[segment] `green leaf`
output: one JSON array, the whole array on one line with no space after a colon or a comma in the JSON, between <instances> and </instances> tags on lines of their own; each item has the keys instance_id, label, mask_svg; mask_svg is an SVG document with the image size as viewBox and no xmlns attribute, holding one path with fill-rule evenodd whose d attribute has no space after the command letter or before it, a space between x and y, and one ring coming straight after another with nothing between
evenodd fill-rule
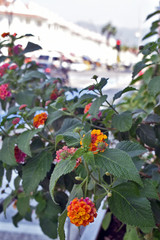
<instances>
[{"instance_id":1,"label":"green leaf","mask_svg":"<svg viewBox=\"0 0 160 240\"><path fill-rule=\"evenodd\" d=\"M141 195L147 197L145 198L153 199L157 199L157 200L159 199L158 194L158 192L155 185L154 184L153 180L151 179L145 179L141 180L143 181L143 186L140 190L140 193Z\"/></svg>"},{"instance_id":2,"label":"green leaf","mask_svg":"<svg viewBox=\"0 0 160 240\"><path fill-rule=\"evenodd\" d=\"M29 70L31 71L26 71L24 75L18 80L18 83L26 82L31 81L34 79L46 79L46 75L36 70L31 70L33 71Z\"/></svg>"},{"instance_id":3,"label":"green leaf","mask_svg":"<svg viewBox=\"0 0 160 240\"><path fill-rule=\"evenodd\" d=\"M107 83L109 79L110 78L101 78L100 82L97 84L96 83L96 88L99 89L101 89L102 91L102 89Z\"/></svg>"},{"instance_id":4,"label":"green leaf","mask_svg":"<svg viewBox=\"0 0 160 240\"><path fill-rule=\"evenodd\" d=\"M112 120L112 124L114 128L118 129L120 132L124 132L129 130L132 126L132 115L130 111L125 111L125 112L115 115L114 116Z\"/></svg>"},{"instance_id":5,"label":"green leaf","mask_svg":"<svg viewBox=\"0 0 160 240\"><path fill-rule=\"evenodd\" d=\"M89 152L84 153L83 156L86 163L92 167L92 169L95 169L95 161L93 152L89 151Z\"/></svg>"},{"instance_id":6,"label":"green leaf","mask_svg":"<svg viewBox=\"0 0 160 240\"><path fill-rule=\"evenodd\" d=\"M19 222L23 219L23 215L22 217L18 212L17 214L15 214L12 218L13 223L15 227L18 227L18 222Z\"/></svg>"},{"instance_id":7,"label":"green leaf","mask_svg":"<svg viewBox=\"0 0 160 240\"><path fill-rule=\"evenodd\" d=\"M125 93L131 91L138 90L136 88L130 87L126 87L126 88L121 91L120 91L114 95L113 100L114 101L119 98Z\"/></svg>"},{"instance_id":8,"label":"green leaf","mask_svg":"<svg viewBox=\"0 0 160 240\"><path fill-rule=\"evenodd\" d=\"M43 111L41 110L45 111L47 110L42 107L35 107L31 109L27 115L28 116L30 116L37 111Z\"/></svg>"},{"instance_id":9,"label":"green leaf","mask_svg":"<svg viewBox=\"0 0 160 240\"><path fill-rule=\"evenodd\" d=\"M11 166L13 166L17 165L16 160L14 156L14 150L16 142L16 137L10 137L12 136L5 138L3 142L2 148L0 152L0 158L2 161L3 162Z\"/></svg>"},{"instance_id":10,"label":"green leaf","mask_svg":"<svg viewBox=\"0 0 160 240\"><path fill-rule=\"evenodd\" d=\"M37 44L30 42L28 42L26 47L25 48L20 54L20 55L30 52L35 51L43 48L40 48L42 47Z\"/></svg>"},{"instance_id":11,"label":"green leaf","mask_svg":"<svg viewBox=\"0 0 160 240\"><path fill-rule=\"evenodd\" d=\"M148 85L148 90L151 95L155 96L160 93L160 76L156 76L152 78Z\"/></svg>"},{"instance_id":12,"label":"green leaf","mask_svg":"<svg viewBox=\"0 0 160 240\"><path fill-rule=\"evenodd\" d=\"M55 148L56 148L58 143L63 140L63 135L61 134L62 135L57 135L55 141Z\"/></svg>"},{"instance_id":13,"label":"green leaf","mask_svg":"<svg viewBox=\"0 0 160 240\"><path fill-rule=\"evenodd\" d=\"M156 136L156 134L153 127L149 125L145 124L141 124L137 129L136 132L137 136L141 139L140 140L142 143L154 148L157 146L159 146L159 142Z\"/></svg>"},{"instance_id":14,"label":"green leaf","mask_svg":"<svg viewBox=\"0 0 160 240\"><path fill-rule=\"evenodd\" d=\"M65 240L65 237L64 226L67 216L67 210L66 210L59 216L58 220L58 224L59 222L58 227L58 232L60 240Z\"/></svg>"},{"instance_id":15,"label":"green leaf","mask_svg":"<svg viewBox=\"0 0 160 240\"><path fill-rule=\"evenodd\" d=\"M137 170L130 156L125 152L121 150L117 149L107 149L106 151L100 154L96 154L95 159L96 165L105 172L107 171L115 176L120 178L134 181L141 185L142 185L142 182L139 175Z\"/></svg>"},{"instance_id":16,"label":"green leaf","mask_svg":"<svg viewBox=\"0 0 160 240\"><path fill-rule=\"evenodd\" d=\"M57 223L56 219L55 221L45 218L40 218L40 226L44 234L45 234L51 238L53 239L57 238Z\"/></svg>"},{"instance_id":17,"label":"green leaf","mask_svg":"<svg viewBox=\"0 0 160 240\"><path fill-rule=\"evenodd\" d=\"M126 152L127 152L127 154L131 157L135 157L141 155L146 152L146 149L141 145L140 144L128 141L122 141L118 143L116 147L117 148Z\"/></svg>"},{"instance_id":18,"label":"green leaf","mask_svg":"<svg viewBox=\"0 0 160 240\"><path fill-rule=\"evenodd\" d=\"M142 40L144 40L154 35L158 34L159 33L155 31L151 32L153 31L150 32L143 37Z\"/></svg>"},{"instance_id":19,"label":"green leaf","mask_svg":"<svg viewBox=\"0 0 160 240\"><path fill-rule=\"evenodd\" d=\"M105 232L108 228L110 224L111 220L112 213L111 212L107 212L105 216L104 217L103 221L102 222L102 227Z\"/></svg>"},{"instance_id":20,"label":"green leaf","mask_svg":"<svg viewBox=\"0 0 160 240\"><path fill-rule=\"evenodd\" d=\"M82 143L83 147L88 147L90 145L91 141L91 131L90 131L86 133L82 140Z\"/></svg>"},{"instance_id":21,"label":"green leaf","mask_svg":"<svg viewBox=\"0 0 160 240\"><path fill-rule=\"evenodd\" d=\"M127 225L127 231L124 236L123 240L140 240L137 234L137 232L135 228Z\"/></svg>"},{"instance_id":22,"label":"green leaf","mask_svg":"<svg viewBox=\"0 0 160 240\"><path fill-rule=\"evenodd\" d=\"M31 139L39 132L42 130L40 129L34 129L36 130L32 130L26 131L22 133L20 133L22 134L18 137L17 142L19 149L21 149L21 151L25 153L29 156L31 157L30 144Z\"/></svg>"},{"instance_id":23,"label":"green leaf","mask_svg":"<svg viewBox=\"0 0 160 240\"><path fill-rule=\"evenodd\" d=\"M97 116L99 112L100 107L103 102L105 102L105 101L107 97L107 95L102 95L104 96L99 97L94 101L93 102L89 110L89 114L90 114L95 117L97 117Z\"/></svg>"},{"instance_id":24,"label":"green leaf","mask_svg":"<svg viewBox=\"0 0 160 240\"><path fill-rule=\"evenodd\" d=\"M43 151L38 155L31 159L27 160L27 164L23 167L22 171L22 175L24 191L27 193L33 192L37 187L41 180L42 181L44 179L47 173L50 169L51 168L51 164L53 160L52 154L49 152ZM33 181L33 177L34 175L34 179Z\"/></svg>"},{"instance_id":25,"label":"green leaf","mask_svg":"<svg viewBox=\"0 0 160 240\"><path fill-rule=\"evenodd\" d=\"M36 97L33 92L33 91L26 90L24 91L17 92L19 93L15 95L16 99L16 101L19 105L26 104L27 104L27 105L30 109L33 105L34 101ZM24 97L25 95L25 99Z\"/></svg>"},{"instance_id":26,"label":"green leaf","mask_svg":"<svg viewBox=\"0 0 160 240\"><path fill-rule=\"evenodd\" d=\"M75 129L77 127L81 127L82 125L81 121L78 120L74 118L68 118L64 119L64 120L60 130L58 131L57 131L56 135L63 134L66 132L72 132L74 128Z\"/></svg>"},{"instance_id":27,"label":"green leaf","mask_svg":"<svg viewBox=\"0 0 160 240\"><path fill-rule=\"evenodd\" d=\"M110 209L117 218L124 223L132 226L145 227L154 227L155 225L154 219L153 217L151 208L150 203L145 197L141 197L138 190L137 185L134 184L130 182L120 184L112 189L112 196L108 199L109 207Z\"/></svg>"},{"instance_id":28,"label":"green leaf","mask_svg":"<svg viewBox=\"0 0 160 240\"><path fill-rule=\"evenodd\" d=\"M27 212L29 208L29 201L30 197L25 195L26 194L22 193L18 195L17 206L17 208L21 216L25 216L25 215Z\"/></svg>"},{"instance_id":29,"label":"green leaf","mask_svg":"<svg viewBox=\"0 0 160 240\"><path fill-rule=\"evenodd\" d=\"M155 11L147 16L146 20L147 20L153 16L157 14L159 15L160 14L160 10L156 10L158 11Z\"/></svg>"},{"instance_id":30,"label":"green leaf","mask_svg":"<svg viewBox=\"0 0 160 240\"><path fill-rule=\"evenodd\" d=\"M4 171L3 164L4 163L0 162L0 187L1 189L3 179Z\"/></svg>"},{"instance_id":31,"label":"green leaf","mask_svg":"<svg viewBox=\"0 0 160 240\"><path fill-rule=\"evenodd\" d=\"M60 110L56 111L55 111L49 114L46 122L46 125L50 125L51 124L56 120L60 118L65 115L63 111L58 111Z\"/></svg>"},{"instance_id":32,"label":"green leaf","mask_svg":"<svg viewBox=\"0 0 160 240\"><path fill-rule=\"evenodd\" d=\"M144 61L139 61L141 62L136 63L134 66L132 77L133 78L144 68L146 67L146 63L145 65Z\"/></svg>"},{"instance_id":33,"label":"green leaf","mask_svg":"<svg viewBox=\"0 0 160 240\"><path fill-rule=\"evenodd\" d=\"M81 184L74 184L74 185L70 194L67 205L69 205L71 201L75 198L79 198L83 197L83 193Z\"/></svg>"},{"instance_id":34,"label":"green leaf","mask_svg":"<svg viewBox=\"0 0 160 240\"><path fill-rule=\"evenodd\" d=\"M74 159L73 161L69 159L64 159L66 160L62 160L58 163L57 164L51 176L49 188L51 196L53 200L54 201L55 201L54 198L54 191L56 184L56 183L61 176L71 172L74 168L75 167L75 163Z\"/></svg>"},{"instance_id":35,"label":"green leaf","mask_svg":"<svg viewBox=\"0 0 160 240\"><path fill-rule=\"evenodd\" d=\"M6 210L7 208L11 203L14 198L14 196L12 192L8 197L4 199L3 204L3 209L5 217L6 217Z\"/></svg>"},{"instance_id":36,"label":"green leaf","mask_svg":"<svg viewBox=\"0 0 160 240\"><path fill-rule=\"evenodd\" d=\"M78 133L67 132L63 134L64 141L66 142L67 146L75 146L80 144L80 138Z\"/></svg>"}]
</instances>

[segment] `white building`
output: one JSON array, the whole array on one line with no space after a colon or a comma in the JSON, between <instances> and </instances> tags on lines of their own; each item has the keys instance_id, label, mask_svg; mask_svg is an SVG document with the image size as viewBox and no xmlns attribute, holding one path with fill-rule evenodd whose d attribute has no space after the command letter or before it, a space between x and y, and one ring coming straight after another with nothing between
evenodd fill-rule
<instances>
[{"instance_id":1,"label":"white building","mask_svg":"<svg viewBox=\"0 0 160 240\"><path fill-rule=\"evenodd\" d=\"M35 36L34 41L41 45L45 51L57 51L61 52L65 55L71 54L75 54L77 56L82 56L84 55L89 57L93 60L98 60L99 58L101 62L105 63L111 53L112 49L106 45L106 38L99 34L85 29L77 25L70 22L66 21L47 9L41 7L33 2L29 2L29 4L25 4L20 0L0 0L0 27L1 33L5 32L16 33L19 35L30 33Z\"/></svg>"}]
</instances>

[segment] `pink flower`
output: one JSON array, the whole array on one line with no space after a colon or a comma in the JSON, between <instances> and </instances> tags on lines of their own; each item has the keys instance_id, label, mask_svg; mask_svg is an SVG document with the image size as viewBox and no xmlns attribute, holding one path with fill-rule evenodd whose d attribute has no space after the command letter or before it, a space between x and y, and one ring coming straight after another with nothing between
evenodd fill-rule
<instances>
[{"instance_id":1,"label":"pink flower","mask_svg":"<svg viewBox=\"0 0 160 240\"><path fill-rule=\"evenodd\" d=\"M91 90L89 91L94 90L95 86L96 85L92 85L88 87L88 90Z\"/></svg>"},{"instance_id":2,"label":"pink flower","mask_svg":"<svg viewBox=\"0 0 160 240\"><path fill-rule=\"evenodd\" d=\"M78 148L70 147L72 148L68 148L67 146L64 146L63 148L57 151L56 152L56 158L53 160L58 163L59 162L62 160L64 160L68 158L69 156L73 156L77 149ZM76 159L76 163L75 168L77 168L80 164L82 161L81 157L80 157Z\"/></svg>"},{"instance_id":3,"label":"pink flower","mask_svg":"<svg viewBox=\"0 0 160 240\"><path fill-rule=\"evenodd\" d=\"M12 124L15 125L19 123L20 119L18 116L16 119L15 117L12 121Z\"/></svg>"},{"instance_id":4,"label":"pink flower","mask_svg":"<svg viewBox=\"0 0 160 240\"><path fill-rule=\"evenodd\" d=\"M21 110L27 107L27 105L26 104L22 104L19 108L19 110Z\"/></svg>"},{"instance_id":5,"label":"pink flower","mask_svg":"<svg viewBox=\"0 0 160 240\"><path fill-rule=\"evenodd\" d=\"M14 155L17 163L25 163L26 159L25 159L27 155L18 148L18 146L15 146L14 151Z\"/></svg>"},{"instance_id":6,"label":"pink flower","mask_svg":"<svg viewBox=\"0 0 160 240\"><path fill-rule=\"evenodd\" d=\"M6 97L10 97L11 96L11 92L7 90L9 84L2 84L0 87L0 97L3 101L4 99L5 101Z\"/></svg>"},{"instance_id":7,"label":"pink flower","mask_svg":"<svg viewBox=\"0 0 160 240\"><path fill-rule=\"evenodd\" d=\"M18 55L22 50L22 45L19 44L13 47L13 51L14 55Z\"/></svg>"},{"instance_id":8,"label":"pink flower","mask_svg":"<svg viewBox=\"0 0 160 240\"><path fill-rule=\"evenodd\" d=\"M0 77L2 77L6 72L8 68L9 64L8 63L4 63L4 64L0 66Z\"/></svg>"},{"instance_id":9,"label":"pink flower","mask_svg":"<svg viewBox=\"0 0 160 240\"><path fill-rule=\"evenodd\" d=\"M18 65L14 63L12 64L11 64L9 68L10 70L14 70L17 69Z\"/></svg>"}]
</instances>

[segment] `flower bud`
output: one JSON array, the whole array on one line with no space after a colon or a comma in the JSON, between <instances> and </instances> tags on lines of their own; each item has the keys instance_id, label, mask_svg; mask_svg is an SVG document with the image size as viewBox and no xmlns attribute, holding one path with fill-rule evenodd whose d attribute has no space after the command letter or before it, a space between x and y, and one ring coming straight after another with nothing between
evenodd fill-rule
<instances>
[{"instance_id":1,"label":"flower bud","mask_svg":"<svg viewBox=\"0 0 160 240\"><path fill-rule=\"evenodd\" d=\"M76 176L75 179L75 180L79 181L83 180L80 176Z\"/></svg>"},{"instance_id":2,"label":"flower bud","mask_svg":"<svg viewBox=\"0 0 160 240\"><path fill-rule=\"evenodd\" d=\"M107 171L105 174L106 176L110 176L111 174Z\"/></svg>"},{"instance_id":3,"label":"flower bud","mask_svg":"<svg viewBox=\"0 0 160 240\"><path fill-rule=\"evenodd\" d=\"M106 149L106 145L105 142L102 142L98 143L98 148L97 146L98 150L102 151Z\"/></svg>"},{"instance_id":4,"label":"flower bud","mask_svg":"<svg viewBox=\"0 0 160 240\"><path fill-rule=\"evenodd\" d=\"M112 196L112 193L110 192L108 192L107 196L110 197Z\"/></svg>"},{"instance_id":5,"label":"flower bud","mask_svg":"<svg viewBox=\"0 0 160 240\"><path fill-rule=\"evenodd\" d=\"M82 129L81 127L76 127L74 130L74 132L79 133L83 130Z\"/></svg>"}]
</instances>

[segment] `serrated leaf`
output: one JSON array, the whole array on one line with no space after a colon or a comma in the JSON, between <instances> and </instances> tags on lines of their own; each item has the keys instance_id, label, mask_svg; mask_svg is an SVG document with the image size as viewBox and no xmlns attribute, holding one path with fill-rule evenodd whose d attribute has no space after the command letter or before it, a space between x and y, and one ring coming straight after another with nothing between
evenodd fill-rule
<instances>
[{"instance_id":1,"label":"serrated leaf","mask_svg":"<svg viewBox=\"0 0 160 240\"><path fill-rule=\"evenodd\" d=\"M74 146L79 145L80 141L80 138L78 133L67 132L63 134L64 141L66 142L67 146Z\"/></svg>"},{"instance_id":2,"label":"serrated leaf","mask_svg":"<svg viewBox=\"0 0 160 240\"><path fill-rule=\"evenodd\" d=\"M124 132L129 130L132 126L132 115L130 111L125 111L125 112L115 115L114 116L112 120L112 124L114 128L118 129L120 132Z\"/></svg>"},{"instance_id":3,"label":"serrated leaf","mask_svg":"<svg viewBox=\"0 0 160 240\"><path fill-rule=\"evenodd\" d=\"M92 167L92 169L95 169L95 161L93 152L89 151L89 152L84 153L83 156L86 163Z\"/></svg>"},{"instance_id":4,"label":"serrated leaf","mask_svg":"<svg viewBox=\"0 0 160 240\"><path fill-rule=\"evenodd\" d=\"M102 104L103 103L104 103L107 97L107 95L102 95L104 96L99 97L95 100L93 101L91 106L89 110L89 114L90 114L95 117L97 117L98 113L99 113L99 109Z\"/></svg>"},{"instance_id":5,"label":"serrated leaf","mask_svg":"<svg viewBox=\"0 0 160 240\"><path fill-rule=\"evenodd\" d=\"M149 93L153 95L154 96L156 96L159 92L160 94L160 76L156 76L152 78L148 85L148 89Z\"/></svg>"},{"instance_id":6,"label":"serrated leaf","mask_svg":"<svg viewBox=\"0 0 160 240\"><path fill-rule=\"evenodd\" d=\"M109 79L110 78L101 78L100 82L96 85L96 87L102 89L107 83Z\"/></svg>"},{"instance_id":7,"label":"serrated leaf","mask_svg":"<svg viewBox=\"0 0 160 240\"><path fill-rule=\"evenodd\" d=\"M8 137L4 139L1 151L0 152L0 158L2 161L3 162L11 166L13 166L17 165L16 160L14 156L14 150L16 142L16 137Z\"/></svg>"},{"instance_id":8,"label":"serrated leaf","mask_svg":"<svg viewBox=\"0 0 160 240\"><path fill-rule=\"evenodd\" d=\"M77 127L81 127L82 125L81 121L78 120L74 118L67 118L65 119L64 119L63 123L59 131L56 132L56 135L63 134L66 132L72 132L74 128L75 129Z\"/></svg>"},{"instance_id":9,"label":"serrated leaf","mask_svg":"<svg viewBox=\"0 0 160 240\"><path fill-rule=\"evenodd\" d=\"M66 210L59 216L58 221L58 232L60 240L65 240L65 237L64 226L67 216L67 210Z\"/></svg>"},{"instance_id":10,"label":"serrated leaf","mask_svg":"<svg viewBox=\"0 0 160 240\"><path fill-rule=\"evenodd\" d=\"M42 130L40 129L34 129L36 130L32 130L26 131L22 133L21 134L18 138L17 140L17 144L20 150L25 153L29 156L31 157L30 144L31 139L39 132Z\"/></svg>"},{"instance_id":11,"label":"serrated leaf","mask_svg":"<svg viewBox=\"0 0 160 240\"><path fill-rule=\"evenodd\" d=\"M53 160L52 154L49 152L43 151L38 155L31 159L27 160L27 164L23 167L22 171L22 175L23 183L24 190L27 194L34 191L37 187L41 180L42 181L44 179L48 171L50 170L51 164ZM34 177L34 182L33 179L33 175Z\"/></svg>"},{"instance_id":12,"label":"serrated leaf","mask_svg":"<svg viewBox=\"0 0 160 240\"><path fill-rule=\"evenodd\" d=\"M52 124L54 121L60 118L66 114L62 111L58 111L60 110L56 111L55 111L49 114L46 122L46 125Z\"/></svg>"},{"instance_id":13,"label":"serrated leaf","mask_svg":"<svg viewBox=\"0 0 160 240\"><path fill-rule=\"evenodd\" d=\"M151 124L155 123L159 124L160 122L160 116L157 114L150 114L147 116L148 117L144 119L144 122L147 123L153 123Z\"/></svg>"},{"instance_id":14,"label":"serrated leaf","mask_svg":"<svg viewBox=\"0 0 160 240\"><path fill-rule=\"evenodd\" d=\"M74 185L70 194L67 205L69 205L71 201L75 198L79 198L83 197L83 193L82 189L81 184L74 184Z\"/></svg>"},{"instance_id":15,"label":"serrated leaf","mask_svg":"<svg viewBox=\"0 0 160 240\"><path fill-rule=\"evenodd\" d=\"M159 191L157 191L152 179L144 179L142 180L143 182L143 186L140 190L140 193L141 195L146 197L150 199L157 199L157 200L159 199L158 192Z\"/></svg>"},{"instance_id":16,"label":"serrated leaf","mask_svg":"<svg viewBox=\"0 0 160 240\"><path fill-rule=\"evenodd\" d=\"M141 145L140 144L128 141L122 141L118 143L116 147L117 148L126 152L127 152L127 154L131 157L135 157L141 155L146 152L146 149Z\"/></svg>"},{"instance_id":17,"label":"serrated leaf","mask_svg":"<svg viewBox=\"0 0 160 240\"><path fill-rule=\"evenodd\" d=\"M17 92L19 93L15 95L16 99L16 101L19 105L26 104L27 104L28 107L31 108L33 104L36 97L36 96L33 92L33 91L26 90L24 91ZM24 97L25 95L25 99Z\"/></svg>"},{"instance_id":18,"label":"serrated leaf","mask_svg":"<svg viewBox=\"0 0 160 240\"><path fill-rule=\"evenodd\" d=\"M82 143L83 147L88 147L90 145L91 141L91 131L90 131L86 133L82 140Z\"/></svg>"},{"instance_id":19,"label":"serrated leaf","mask_svg":"<svg viewBox=\"0 0 160 240\"><path fill-rule=\"evenodd\" d=\"M71 172L74 168L75 166L75 162L74 160L66 159L64 160L62 160L58 163L57 164L51 176L49 187L50 193L53 200L55 203L54 196L54 191L56 184L56 183L61 176Z\"/></svg>"},{"instance_id":20,"label":"serrated leaf","mask_svg":"<svg viewBox=\"0 0 160 240\"><path fill-rule=\"evenodd\" d=\"M30 200L29 196L27 196L23 193L22 193L18 195L17 206L17 208L21 216L25 216L25 215L27 212L29 208L29 198Z\"/></svg>"},{"instance_id":21,"label":"serrated leaf","mask_svg":"<svg viewBox=\"0 0 160 240\"><path fill-rule=\"evenodd\" d=\"M130 156L125 152L121 150L117 149L107 149L106 151L100 154L96 154L95 159L95 160L97 167L101 168L105 172L107 171L115 176L120 178L134 181L141 185L143 185L138 172Z\"/></svg>"},{"instance_id":22,"label":"serrated leaf","mask_svg":"<svg viewBox=\"0 0 160 240\"><path fill-rule=\"evenodd\" d=\"M156 225L155 224L151 208L150 203L145 197L141 197L138 190L136 185L130 182L126 182L117 186L112 189L112 196L108 199L109 207L110 209L117 218L124 223L132 226L145 227L153 227Z\"/></svg>"}]
</instances>

